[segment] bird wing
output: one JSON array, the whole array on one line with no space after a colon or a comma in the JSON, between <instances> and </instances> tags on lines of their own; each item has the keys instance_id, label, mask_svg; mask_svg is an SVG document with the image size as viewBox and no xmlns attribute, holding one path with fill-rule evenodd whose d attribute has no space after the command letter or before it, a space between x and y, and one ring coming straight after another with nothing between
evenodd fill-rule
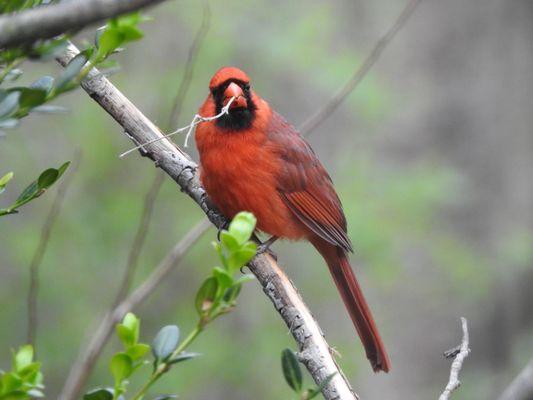
<instances>
[{"instance_id":1,"label":"bird wing","mask_svg":"<svg viewBox=\"0 0 533 400\"><path fill-rule=\"evenodd\" d=\"M294 215L314 233L331 244L338 246L347 251L352 251L352 245L347 235L347 225L340 201L335 191L330 177L310 146L296 130L293 126L289 124L278 113L273 113L272 118L268 131L268 137L274 146L274 150L280 158L281 166L278 178L278 191L281 198Z\"/></svg>"}]
</instances>

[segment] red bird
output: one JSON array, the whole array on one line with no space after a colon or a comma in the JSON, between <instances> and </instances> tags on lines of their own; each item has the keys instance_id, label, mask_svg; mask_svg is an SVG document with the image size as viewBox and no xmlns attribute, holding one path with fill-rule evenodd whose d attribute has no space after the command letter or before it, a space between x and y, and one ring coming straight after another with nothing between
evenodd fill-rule
<instances>
[{"instance_id":1,"label":"red bird","mask_svg":"<svg viewBox=\"0 0 533 400\"><path fill-rule=\"evenodd\" d=\"M215 116L233 98L228 113L215 120L198 124L195 136L200 157L201 181L208 195L217 207L229 220L241 211L250 211L257 217L257 229L273 236L266 242L270 244L278 238L285 238L293 240L305 239L311 242L325 260L366 351L367 356L375 372L382 371L389 372L390 362L373 318L348 260L347 253L352 251L352 246L347 234L347 225L340 201L332 184L332 180L310 146L292 126L251 89L249 77L242 71L233 67L224 67L215 74L209 84L210 93L198 113L203 116Z\"/></svg>"}]
</instances>

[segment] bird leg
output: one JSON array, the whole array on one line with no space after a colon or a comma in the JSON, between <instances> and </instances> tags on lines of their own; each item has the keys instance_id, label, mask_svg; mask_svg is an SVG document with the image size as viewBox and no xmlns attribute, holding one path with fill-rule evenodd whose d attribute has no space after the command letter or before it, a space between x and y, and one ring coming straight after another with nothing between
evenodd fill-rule
<instances>
[{"instance_id":1,"label":"bird leg","mask_svg":"<svg viewBox=\"0 0 533 400\"><path fill-rule=\"evenodd\" d=\"M229 228L230 222L228 221L226 221L222 226L218 228L217 235L217 240L220 241L220 237L222 230L227 230Z\"/></svg>"},{"instance_id":2,"label":"bird leg","mask_svg":"<svg viewBox=\"0 0 533 400\"><path fill-rule=\"evenodd\" d=\"M276 241L278 240L278 236L271 236L270 238L263 242L258 245L256 253L261 254L265 252L269 252L272 256L273 255L271 251L270 250L271 245ZM278 257L273 256L276 258Z\"/></svg>"}]
</instances>

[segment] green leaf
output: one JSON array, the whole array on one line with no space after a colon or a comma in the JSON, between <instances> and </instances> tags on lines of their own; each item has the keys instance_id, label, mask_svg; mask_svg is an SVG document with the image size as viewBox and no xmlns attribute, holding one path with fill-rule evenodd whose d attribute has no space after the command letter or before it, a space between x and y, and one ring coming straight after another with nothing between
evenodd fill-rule
<instances>
[{"instance_id":1,"label":"green leaf","mask_svg":"<svg viewBox=\"0 0 533 400\"><path fill-rule=\"evenodd\" d=\"M136 317L133 313L129 312L124 316L122 324L130 330L133 334L133 344L137 343L139 338L140 330L140 319ZM61 169L63 166L59 168Z\"/></svg>"},{"instance_id":2,"label":"green leaf","mask_svg":"<svg viewBox=\"0 0 533 400\"><path fill-rule=\"evenodd\" d=\"M142 343L137 343L127 349L126 353L135 361L141 358L150 351L150 346L146 344Z\"/></svg>"},{"instance_id":3,"label":"green leaf","mask_svg":"<svg viewBox=\"0 0 533 400\"><path fill-rule=\"evenodd\" d=\"M168 361L168 364L174 364L188 360L194 358L201 356L201 354L199 353L185 352L183 352L174 358L173 358Z\"/></svg>"},{"instance_id":4,"label":"green leaf","mask_svg":"<svg viewBox=\"0 0 533 400\"><path fill-rule=\"evenodd\" d=\"M23 191L16 200L16 203L21 203L31 199L31 198L36 197L40 194L38 186L37 181L34 181L23 190Z\"/></svg>"},{"instance_id":5,"label":"green leaf","mask_svg":"<svg viewBox=\"0 0 533 400\"><path fill-rule=\"evenodd\" d=\"M220 238L221 242L230 252L235 251L240 248L240 244L235 237L232 236L228 231L224 230L222 230L220 234Z\"/></svg>"},{"instance_id":6,"label":"green leaf","mask_svg":"<svg viewBox=\"0 0 533 400\"><path fill-rule=\"evenodd\" d=\"M252 213L248 212L240 212L235 216L230 224L228 232L241 244L245 244L244 243L249 240L255 228L256 223L256 219Z\"/></svg>"},{"instance_id":7,"label":"green leaf","mask_svg":"<svg viewBox=\"0 0 533 400\"><path fill-rule=\"evenodd\" d=\"M33 359L33 347L30 345L23 345L16 353L14 359L14 366L16 371L19 372L23 369L31 364Z\"/></svg>"},{"instance_id":8,"label":"green leaf","mask_svg":"<svg viewBox=\"0 0 533 400\"><path fill-rule=\"evenodd\" d=\"M306 399L310 400L311 399L319 395L322 391L329 383L336 374L336 371L328 376L321 382L319 386L318 386L314 389L310 389L308 392Z\"/></svg>"},{"instance_id":9,"label":"green leaf","mask_svg":"<svg viewBox=\"0 0 533 400\"><path fill-rule=\"evenodd\" d=\"M168 395L161 395L157 396L152 400L165 400L176 399L179 397L176 395L166 394Z\"/></svg>"},{"instance_id":10,"label":"green leaf","mask_svg":"<svg viewBox=\"0 0 533 400\"><path fill-rule=\"evenodd\" d=\"M40 370L41 366L41 362L31 362L31 363L17 370L19 376L22 378L26 381L33 381Z\"/></svg>"},{"instance_id":11,"label":"green leaf","mask_svg":"<svg viewBox=\"0 0 533 400\"><path fill-rule=\"evenodd\" d=\"M180 333L179 328L175 325L169 325L164 327L159 331L154 340L152 344L152 350L154 357L158 360L165 360L176 350L179 340Z\"/></svg>"},{"instance_id":12,"label":"green leaf","mask_svg":"<svg viewBox=\"0 0 533 400\"><path fill-rule=\"evenodd\" d=\"M20 108L32 108L40 105L45 102L47 94L46 90L38 88L24 87L15 87L8 90L10 92L16 93L20 93L20 97L18 101Z\"/></svg>"},{"instance_id":13,"label":"green leaf","mask_svg":"<svg viewBox=\"0 0 533 400\"><path fill-rule=\"evenodd\" d=\"M282 353L282 370L286 381L291 388L297 393L301 393L302 387L302 372L298 361L293 351L287 348Z\"/></svg>"},{"instance_id":14,"label":"green leaf","mask_svg":"<svg viewBox=\"0 0 533 400\"><path fill-rule=\"evenodd\" d=\"M107 27L104 31L99 37L98 42L99 46L96 55L96 59L99 61L103 60L106 57L117 48L121 45L124 40L124 36L122 34L117 28Z\"/></svg>"},{"instance_id":15,"label":"green leaf","mask_svg":"<svg viewBox=\"0 0 533 400\"><path fill-rule=\"evenodd\" d=\"M0 103L0 118L6 117L14 113L19 107L19 101L21 94L20 92L16 91L14 92L10 92Z\"/></svg>"},{"instance_id":16,"label":"green leaf","mask_svg":"<svg viewBox=\"0 0 533 400\"><path fill-rule=\"evenodd\" d=\"M58 90L61 90L75 78L77 77L81 70L87 62L87 58L85 54L81 53L73 58L69 63L61 75L56 79L55 86Z\"/></svg>"},{"instance_id":17,"label":"green leaf","mask_svg":"<svg viewBox=\"0 0 533 400\"><path fill-rule=\"evenodd\" d=\"M10 393L15 391L21 388L23 382L15 373L9 372L0 376L0 387L2 391L2 393Z\"/></svg>"},{"instance_id":18,"label":"green leaf","mask_svg":"<svg viewBox=\"0 0 533 400\"><path fill-rule=\"evenodd\" d=\"M226 291L223 298L225 302L230 304L235 301L239 294L242 286L241 284L235 284L226 290Z\"/></svg>"},{"instance_id":19,"label":"green leaf","mask_svg":"<svg viewBox=\"0 0 533 400\"><path fill-rule=\"evenodd\" d=\"M229 256L227 262L231 272L235 271L245 265L255 256L257 248L256 244L252 242L249 242L241 247L241 249L234 252Z\"/></svg>"},{"instance_id":20,"label":"green leaf","mask_svg":"<svg viewBox=\"0 0 533 400\"><path fill-rule=\"evenodd\" d=\"M11 181L14 175L14 173L13 172L9 172L0 178L0 194L4 189L6 185L7 185L9 181Z\"/></svg>"},{"instance_id":21,"label":"green leaf","mask_svg":"<svg viewBox=\"0 0 533 400\"><path fill-rule=\"evenodd\" d=\"M233 285L233 277L225 270L219 267L215 267L213 270L213 274L216 279L221 290L224 290L229 287Z\"/></svg>"},{"instance_id":22,"label":"green leaf","mask_svg":"<svg viewBox=\"0 0 533 400\"><path fill-rule=\"evenodd\" d=\"M57 180L59 176L58 170L54 168L49 168L41 173L37 181L38 187L40 189L46 189L53 185Z\"/></svg>"},{"instance_id":23,"label":"green leaf","mask_svg":"<svg viewBox=\"0 0 533 400\"><path fill-rule=\"evenodd\" d=\"M117 324L116 327L116 331L118 336L125 348L129 348L129 347L134 345L135 341L134 332L130 329L122 324Z\"/></svg>"},{"instance_id":24,"label":"green leaf","mask_svg":"<svg viewBox=\"0 0 533 400\"><path fill-rule=\"evenodd\" d=\"M49 93L53 86L54 82L54 78L50 76L43 76L29 86L31 88L43 90L47 93Z\"/></svg>"},{"instance_id":25,"label":"green leaf","mask_svg":"<svg viewBox=\"0 0 533 400\"><path fill-rule=\"evenodd\" d=\"M111 389L97 388L88 392L83 396L83 400L112 400L113 398L113 392Z\"/></svg>"},{"instance_id":26,"label":"green leaf","mask_svg":"<svg viewBox=\"0 0 533 400\"><path fill-rule=\"evenodd\" d=\"M202 315L211 308L211 306L215 299L218 289L218 280L214 277L208 277L204 282L200 288L196 296L195 303L196 308L199 314Z\"/></svg>"},{"instance_id":27,"label":"green leaf","mask_svg":"<svg viewBox=\"0 0 533 400\"><path fill-rule=\"evenodd\" d=\"M116 383L119 383L129 377L133 370L133 363L131 357L125 353L116 353L112 358L110 364L110 370L113 376Z\"/></svg>"},{"instance_id":28,"label":"green leaf","mask_svg":"<svg viewBox=\"0 0 533 400\"><path fill-rule=\"evenodd\" d=\"M27 394L28 395L32 398L41 398L45 397L43 392L37 389L32 389L28 391Z\"/></svg>"},{"instance_id":29,"label":"green leaf","mask_svg":"<svg viewBox=\"0 0 533 400\"><path fill-rule=\"evenodd\" d=\"M69 166L70 165L70 161L68 161L64 163L58 168L58 180L61 177Z\"/></svg>"}]
</instances>

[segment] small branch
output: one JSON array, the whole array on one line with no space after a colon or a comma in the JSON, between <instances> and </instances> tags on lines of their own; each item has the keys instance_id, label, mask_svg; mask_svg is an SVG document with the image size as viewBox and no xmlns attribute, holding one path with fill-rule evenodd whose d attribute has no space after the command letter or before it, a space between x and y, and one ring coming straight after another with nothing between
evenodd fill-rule
<instances>
[{"instance_id":1,"label":"small branch","mask_svg":"<svg viewBox=\"0 0 533 400\"><path fill-rule=\"evenodd\" d=\"M410 0L397 18L394 23L385 34L375 44L371 52L364 61L362 65L358 68L350 80L325 104L314 114L301 124L299 129L302 135L306 136L312 131L333 113L347 97L359 84L379 58L385 49L399 31L405 24L421 0Z\"/></svg>"},{"instance_id":2,"label":"small branch","mask_svg":"<svg viewBox=\"0 0 533 400\"><path fill-rule=\"evenodd\" d=\"M59 213L67 190L72 177L78 168L81 157L81 152L78 148L74 153L73 161L67 173L63 178L60 183L55 197L50 210L43 225L38 245L33 256L29 269L30 271L30 284L27 301L28 318L27 327L27 343L31 344L35 347L36 336L38 323L38 310L39 272L39 268L47 248L49 241L52 229Z\"/></svg>"},{"instance_id":3,"label":"small branch","mask_svg":"<svg viewBox=\"0 0 533 400\"><path fill-rule=\"evenodd\" d=\"M93 23L159 3L164 0L71 0L31 9L18 13L0 16L0 48L11 47L32 42L38 39L47 39L69 31L79 30Z\"/></svg>"},{"instance_id":4,"label":"small branch","mask_svg":"<svg viewBox=\"0 0 533 400\"><path fill-rule=\"evenodd\" d=\"M462 341L459 350L455 348L445 353L446 358L455 357L454 361L452 362L449 380L442 394L440 395L439 400L449 400L452 393L454 391L459 387L461 383L459 380L459 374L462 368L464 361L468 356L470 352L469 345L469 335L468 333L467 320L461 316L461 321L463 334Z\"/></svg>"},{"instance_id":5,"label":"small branch","mask_svg":"<svg viewBox=\"0 0 533 400\"><path fill-rule=\"evenodd\" d=\"M85 384L94 363L99 356L112 333L114 327L123 317L126 313L136 308L148 298L183 258L191 247L197 242L210 226L209 222L204 219L193 227L186 235L164 258L145 281L127 297L104 315L99 325L91 334L89 343L83 348L71 370L59 397L60 400L72 400L77 399Z\"/></svg>"},{"instance_id":6,"label":"small branch","mask_svg":"<svg viewBox=\"0 0 533 400\"><path fill-rule=\"evenodd\" d=\"M532 358L526 366L504 391L498 400L529 400L533 398L533 360Z\"/></svg>"},{"instance_id":7,"label":"small branch","mask_svg":"<svg viewBox=\"0 0 533 400\"><path fill-rule=\"evenodd\" d=\"M85 91L121 125L135 143L147 143L156 139L162 139L143 146L146 151L145 155L151 159L179 185L182 191L190 196L201 208L215 226L222 227L226 222L225 218L212 206L197 176L197 164L175 144L166 138L158 127L136 108L134 104L94 68L82 84ZM329 351L329 347L319 327L296 290L271 256L263 254L256 257L250 264L251 271L256 275L264 290L294 336L305 364L316 383L320 384L324 379L334 373L335 375L322 391L326 400L352 400L357 398ZM57 59L62 65L66 65L79 51L71 45L66 53Z\"/></svg>"}]
</instances>

